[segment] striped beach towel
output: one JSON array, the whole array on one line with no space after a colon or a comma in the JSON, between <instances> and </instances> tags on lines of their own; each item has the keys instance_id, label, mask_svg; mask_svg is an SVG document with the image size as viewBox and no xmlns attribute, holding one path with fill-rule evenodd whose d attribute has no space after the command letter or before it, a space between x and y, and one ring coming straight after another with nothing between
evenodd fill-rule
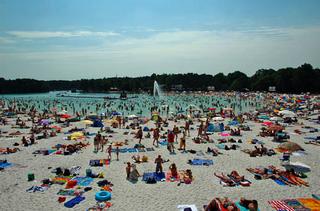
<instances>
[{"instance_id":1,"label":"striped beach towel","mask_svg":"<svg viewBox=\"0 0 320 211\"><path fill-rule=\"evenodd\" d=\"M272 200L267 202L276 210L279 211L295 211L294 208L293 208L289 206L284 202L279 200Z\"/></svg>"}]
</instances>

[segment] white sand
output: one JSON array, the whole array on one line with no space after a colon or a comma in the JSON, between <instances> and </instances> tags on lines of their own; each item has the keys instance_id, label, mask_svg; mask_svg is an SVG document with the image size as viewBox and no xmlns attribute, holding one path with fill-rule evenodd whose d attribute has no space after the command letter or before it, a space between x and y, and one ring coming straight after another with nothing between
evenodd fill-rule
<instances>
[{"instance_id":1,"label":"white sand","mask_svg":"<svg viewBox=\"0 0 320 211\"><path fill-rule=\"evenodd\" d=\"M206 154L204 157L214 160L214 166L189 166L186 161L198 156L188 153L184 154L179 152L175 155L170 155L165 147L161 146L153 152L140 153L147 155L150 159L148 163L138 164L138 169L141 174L146 171L155 171L155 166L153 162L157 155L161 154L165 159L170 159L170 162L164 164L164 170L167 171L170 164L175 161L178 169L191 169L195 178L194 182L190 185L182 184L178 187L176 182L159 182L155 184L147 184L143 181L133 184L127 181L125 171L126 162L131 160L132 153L121 153L119 162L113 157L110 167L92 167L93 171L96 173L101 171L105 173L106 178L114 184L111 201L113 205L109 210L164 211L177 210L177 204L196 204L199 210L203 210L202 207L215 197L229 197L234 200L244 197L251 199L257 199L261 210L272 210L267 201L273 199L281 199L303 197L311 197L312 193L320 193L319 146L302 144L306 135L291 135L291 140L298 143L305 148L308 155L300 157L292 157L292 161L299 161L311 166L312 170L306 180L310 183L310 187L286 186L280 186L271 180L255 180L252 174L245 169L251 167L274 165L280 167L280 154L270 157L266 156L253 158L239 150L221 151L225 154L215 157ZM80 175L84 175L90 159L106 159L106 153L93 154L93 143L81 153L69 156L55 155L44 156L40 155L34 156L31 152L43 148L48 148L60 143L69 143L73 141L63 141L63 133L56 137L45 140L38 140L39 144L28 147L18 147L23 151L8 155L0 155L0 159L5 159L17 165L6 169L0 173L0 188L1 210L69 210L62 205L58 203L57 191L65 186L53 185L46 192L27 193L26 190L33 185L40 185L42 178L52 178L54 175L48 167L70 167L76 165L82 166ZM223 187L212 173L217 172L229 173L233 170L236 170L252 182L251 187ZM265 138L257 137L260 125L255 123L249 122L252 127L253 131L243 132L241 147L253 149L254 145L245 143L250 138L257 138L265 142L267 148L275 148L278 144L271 142L271 138ZM99 189L96 182L100 179L96 179L91 185L94 189L84 194L87 199L74 207L74 210L84 210L96 204L94 195ZM129 147L133 147L137 142L132 135L122 136L125 129L121 129L109 140L118 141L129 139ZM187 138L187 149L201 150L205 152L208 146L213 148L214 144L194 144L190 138ZM12 144L21 140L21 136L13 139L0 138L0 147L13 147ZM36 181L28 182L26 175L31 172L35 174ZM143 139L142 143L147 147L152 147L152 139ZM285 128L289 133L301 126L293 126ZM2 130L16 131L16 129L0 126ZM98 128L90 128L91 132L96 132ZM211 136L217 141L218 134ZM169 128L173 128L173 122L170 122ZM153 127L153 123L149 122L148 126ZM195 129L190 136L195 136ZM312 126L308 121L304 124ZM24 133L29 130L19 130ZM320 133L308 134L314 136ZM183 125L184 121L177 124ZM92 136L89 143L93 142Z\"/></svg>"}]
</instances>

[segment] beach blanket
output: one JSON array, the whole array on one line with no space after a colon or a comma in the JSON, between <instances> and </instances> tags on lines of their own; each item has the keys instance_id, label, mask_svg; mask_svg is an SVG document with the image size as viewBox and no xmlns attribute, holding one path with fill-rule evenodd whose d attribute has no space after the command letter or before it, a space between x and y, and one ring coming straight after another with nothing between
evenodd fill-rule
<instances>
[{"instance_id":1,"label":"beach blanket","mask_svg":"<svg viewBox=\"0 0 320 211\"><path fill-rule=\"evenodd\" d=\"M65 184L66 183L70 180L72 179L69 177L56 177L52 179L52 182L55 184Z\"/></svg>"},{"instance_id":2,"label":"beach blanket","mask_svg":"<svg viewBox=\"0 0 320 211\"><path fill-rule=\"evenodd\" d=\"M137 148L128 148L128 150L126 150L130 153L134 153L139 151L138 150Z\"/></svg>"},{"instance_id":3,"label":"beach blanket","mask_svg":"<svg viewBox=\"0 0 320 211\"><path fill-rule=\"evenodd\" d=\"M197 205L179 205L178 204L177 209L179 209L179 211L186 211L184 210L193 211L198 211L197 207L195 206Z\"/></svg>"},{"instance_id":4,"label":"beach blanket","mask_svg":"<svg viewBox=\"0 0 320 211\"><path fill-rule=\"evenodd\" d=\"M160 145L164 146L168 144L167 140L163 139L164 140L160 140L159 143Z\"/></svg>"},{"instance_id":5,"label":"beach blanket","mask_svg":"<svg viewBox=\"0 0 320 211\"><path fill-rule=\"evenodd\" d=\"M294 199L286 199L282 201L287 204L287 205L291 207L296 211L310 211L310 209L304 207L298 200Z\"/></svg>"},{"instance_id":6,"label":"beach blanket","mask_svg":"<svg viewBox=\"0 0 320 211\"><path fill-rule=\"evenodd\" d=\"M205 166L213 165L213 160L199 159L192 159L194 160L189 160L189 164L194 165L207 165Z\"/></svg>"},{"instance_id":7,"label":"beach blanket","mask_svg":"<svg viewBox=\"0 0 320 211\"><path fill-rule=\"evenodd\" d=\"M147 152L154 151L156 150L152 147L150 148L146 148L146 150Z\"/></svg>"},{"instance_id":8,"label":"beach blanket","mask_svg":"<svg viewBox=\"0 0 320 211\"><path fill-rule=\"evenodd\" d=\"M221 143L222 144L216 144L216 146L219 150L220 149L224 150L225 148L225 144Z\"/></svg>"},{"instance_id":9,"label":"beach blanket","mask_svg":"<svg viewBox=\"0 0 320 211\"><path fill-rule=\"evenodd\" d=\"M312 197L320 201L320 194L312 194Z\"/></svg>"},{"instance_id":10,"label":"beach blanket","mask_svg":"<svg viewBox=\"0 0 320 211\"><path fill-rule=\"evenodd\" d=\"M305 207L311 210L312 211L319 211L320 209L320 201L316 199L312 198L298 198L297 200Z\"/></svg>"},{"instance_id":11,"label":"beach blanket","mask_svg":"<svg viewBox=\"0 0 320 211\"><path fill-rule=\"evenodd\" d=\"M0 163L0 168L4 168L2 169L10 167L14 164L6 162L4 163Z\"/></svg>"},{"instance_id":12,"label":"beach blanket","mask_svg":"<svg viewBox=\"0 0 320 211\"><path fill-rule=\"evenodd\" d=\"M88 186L93 182L93 178L89 177L76 177L72 178L72 180L77 181L77 185L80 186Z\"/></svg>"},{"instance_id":13,"label":"beach blanket","mask_svg":"<svg viewBox=\"0 0 320 211\"><path fill-rule=\"evenodd\" d=\"M76 197L70 200L65 203L64 202L64 206L68 208L72 208L77 204L78 204L86 198L82 196L76 196Z\"/></svg>"},{"instance_id":14,"label":"beach blanket","mask_svg":"<svg viewBox=\"0 0 320 211\"><path fill-rule=\"evenodd\" d=\"M104 161L99 159L100 160L91 160L89 161L89 165L92 166L96 167L99 166L103 166L104 165Z\"/></svg>"},{"instance_id":15,"label":"beach blanket","mask_svg":"<svg viewBox=\"0 0 320 211\"><path fill-rule=\"evenodd\" d=\"M240 202L235 202L235 204L239 209L241 211L248 211L250 210L246 208L241 205ZM260 211L260 209L257 210Z\"/></svg>"},{"instance_id":16,"label":"beach blanket","mask_svg":"<svg viewBox=\"0 0 320 211\"><path fill-rule=\"evenodd\" d=\"M143 175L143 179L141 180L146 181L150 178L155 178L157 182L158 181L163 181L161 180L165 179L165 174L164 172L160 173L152 172L145 172Z\"/></svg>"},{"instance_id":17,"label":"beach blanket","mask_svg":"<svg viewBox=\"0 0 320 211\"><path fill-rule=\"evenodd\" d=\"M293 208L289 206L284 202L280 200L272 200L267 202L276 210L279 211L295 211L294 208Z\"/></svg>"}]
</instances>

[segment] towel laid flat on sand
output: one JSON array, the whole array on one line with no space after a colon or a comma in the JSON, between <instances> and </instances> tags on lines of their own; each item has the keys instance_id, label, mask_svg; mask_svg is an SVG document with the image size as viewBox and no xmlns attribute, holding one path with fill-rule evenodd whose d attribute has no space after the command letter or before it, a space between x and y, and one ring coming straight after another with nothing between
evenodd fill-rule
<instances>
[{"instance_id":1,"label":"towel laid flat on sand","mask_svg":"<svg viewBox=\"0 0 320 211\"><path fill-rule=\"evenodd\" d=\"M279 211L279 210L288 211L295 211L294 208L293 208L289 206L284 202L280 200L272 200L267 202L276 210Z\"/></svg>"},{"instance_id":2,"label":"towel laid flat on sand","mask_svg":"<svg viewBox=\"0 0 320 211\"><path fill-rule=\"evenodd\" d=\"M194 160L190 160L189 164L194 165L205 165L210 166L208 165L213 165L213 160L199 159L192 159Z\"/></svg>"},{"instance_id":3,"label":"towel laid flat on sand","mask_svg":"<svg viewBox=\"0 0 320 211\"><path fill-rule=\"evenodd\" d=\"M197 207L195 206L197 205L179 205L176 207L180 210L178 211L198 211Z\"/></svg>"},{"instance_id":4,"label":"towel laid flat on sand","mask_svg":"<svg viewBox=\"0 0 320 211\"><path fill-rule=\"evenodd\" d=\"M311 210L312 211L319 211L320 209L320 201L316 199L312 198L298 198L297 200L305 207Z\"/></svg>"},{"instance_id":5,"label":"towel laid flat on sand","mask_svg":"<svg viewBox=\"0 0 320 211\"><path fill-rule=\"evenodd\" d=\"M156 181L163 181L161 180L165 179L165 174L164 172L160 173L152 172L147 172L143 174L143 181L147 181L148 179L148 178L152 177L156 179Z\"/></svg>"}]
</instances>

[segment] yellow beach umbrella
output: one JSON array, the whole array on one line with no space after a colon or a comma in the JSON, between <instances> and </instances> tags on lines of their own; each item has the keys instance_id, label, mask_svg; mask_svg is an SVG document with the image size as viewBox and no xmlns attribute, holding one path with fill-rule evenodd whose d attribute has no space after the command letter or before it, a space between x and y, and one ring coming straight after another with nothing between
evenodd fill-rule
<instances>
[{"instance_id":1,"label":"yellow beach umbrella","mask_svg":"<svg viewBox=\"0 0 320 211\"><path fill-rule=\"evenodd\" d=\"M94 123L90 120L85 120L81 121L81 122L87 125L90 125Z\"/></svg>"}]
</instances>

